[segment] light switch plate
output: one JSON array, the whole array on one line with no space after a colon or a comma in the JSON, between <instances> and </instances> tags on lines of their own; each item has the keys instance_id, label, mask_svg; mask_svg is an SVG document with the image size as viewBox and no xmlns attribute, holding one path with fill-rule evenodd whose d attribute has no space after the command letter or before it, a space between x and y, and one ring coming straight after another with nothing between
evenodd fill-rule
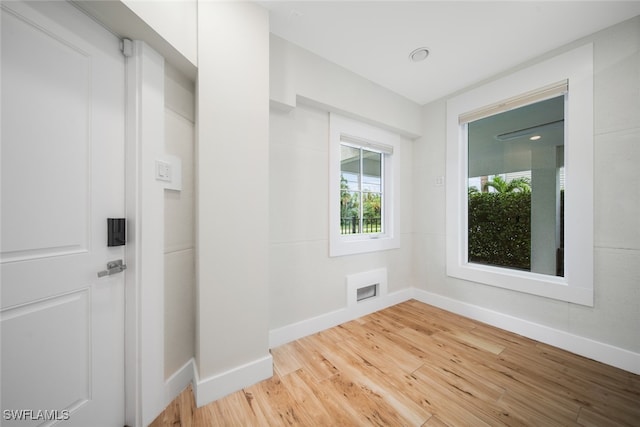
<instances>
[{"instance_id":1,"label":"light switch plate","mask_svg":"<svg viewBox=\"0 0 640 427\"><path fill-rule=\"evenodd\" d=\"M171 182L172 178L172 168L170 163L162 160L156 160L156 179L162 181Z\"/></svg>"},{"instance_id":2,"label":"light switch plate","mask_svg":"<svg viewBox=\"0 0 640 427\"><path fill-rule=\"evenodd\" d=\"M160 159L156 159L156 180L162 181L164 189L180 191L182 190L182 163L180 158L172 155L165 155Z\"/></svg>"}]
</instances>

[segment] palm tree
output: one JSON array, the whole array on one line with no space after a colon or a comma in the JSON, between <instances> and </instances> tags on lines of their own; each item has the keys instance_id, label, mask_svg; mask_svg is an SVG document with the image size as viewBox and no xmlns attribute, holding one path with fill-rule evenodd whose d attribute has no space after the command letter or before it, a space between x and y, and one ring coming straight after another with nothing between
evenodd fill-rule
<instances>
[{"instance_id":1,"label":"palm tree","mask_svg":"<svg viewBox=\"0 0 640 427\"><path fill-rule=\"evenodd\" d=\"M483 192L487 192L489 188L493 188L496 192L500 193L504 193L508 192L507 187L508 189L508 185L507 183L503 178L499 176L495 176L492 180L485 183L483 187Z\"/></svg>"},{"instance_id":2,"label":"palm tree","mask_svg":"<svg viewBox=\"0 0 640 427\"><path fill-rule=\"evenodd\" d=\"M492 180L487 182L483 187L483 191L487 192L489 187L493 188L499 193L506 193L518 191L527 193L531 191L530 179L525 177L516 178L508 182L499 176L495 176Z\"/></svg>"},{"instance_id":3,"label":"palm tree","mask_svg":"<svg viewBox=\"0 0 640 427\"><path fill-rule=\"evenodd\" d=\"M527 177L519 177L521 178L516 178L510 181L508 185L510 190L508 191L518 191L526 193L531 193L531 180Z\"/></svg>"}]
</instances>

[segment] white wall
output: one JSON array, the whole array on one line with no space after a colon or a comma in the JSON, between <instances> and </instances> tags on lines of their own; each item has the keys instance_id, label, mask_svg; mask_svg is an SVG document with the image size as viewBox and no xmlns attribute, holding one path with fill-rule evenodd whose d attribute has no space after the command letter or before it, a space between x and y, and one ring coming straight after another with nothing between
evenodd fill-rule
<instances>
[{"instance_id":1,"label":"white wall","mask_svg":"<svg viewBox=\"0 0 640 427\"><path fill-rule=\"evenodd\" d=\"M271 357L268 348L268 284L269 144L269 26L268 11L254 4L241 2L200 2L199 7L198 57L199 61L198 89L196 216L198 230L196 258L198 309L196 355L199 376L196 389L197 404L202 405L272 375Z\"/></svg>"},{"instance_id":2,"label":"white wall","mask_svg":"<svg viewBox=\"0 0 640 427\"><path fill-rule=\"evenodd\" d=\"M189 60L192 64L197 65L197 10L198 12L197 0L161 1L121 0L124 4L143 20L179 52Z\"/></svg>"},{"instance_id":3,"label":"white wall","mask_svg":"<svg viewBox=\"0 0 640 427\"><path fill-rule=\"evenodd\" d=\"M115 33L124 38L143 41L164 57L166 61L174 66L189 77L195 80L197 63L197 0L165 1L128 0L103 1L83 0L75 0L74 3Z\"/></svg>"},{"instance_id":4,"label":"white wall","mask_svg":"<svg viewBox=\"0 0 640 427\"><path fill-rule=\"evenodd\" d=\"M329 196L328 157L329 112L299 103L297 108L288 113L272 108L270 118L269 180L270 184L269 211L270 267L269 280L270 329L276 329L347 307L346 275L386 267L388 271L388 293L411 287L412 231L412 141L402 137L401 182L401 247L397 249L364 254L329 258L328 254Z\"/></svg>"},{"instance_id":5,"label":"white wall","mask_svg":"<svg viewBox=\"0 0 640 427\"><path fill-rule=\"evenodd\" d=\"M164 230L164 269L165 273L164 300L164 312L165 320L164 343L165 364L164 368L165 380L175 374L195 356L195 241L194 192L195 90L194 83L173 67L165 64L165 154L175 156L181 160L182 172L182 191L164 190L164 209L165 213Z\"/></svg>"},{"instance_id":6,"label":"white wall","mask_svg":"<svg viewBox=\"0 0 640 427\"><path fill-rule=\"evenodd\" d=\"M274 345L354 316L355 312L347 309L346 276L380 268L387 268L389 294L408 291L412 284L412 227L413 203L412 158L413 142L408 138L422 133L421 109L418 105L314 54L271 34L270 41L270 97L271 101L269 147L269 282L270 328ZM329 156L329 111L346 115L402 135L401 182L401 247L397 249L349 256L329 257Z\"/></svg>"},{"instance_id":7,"label":"white wall","mask_svg":"<svg viewBox=\"0 0 640 427\"><path fill-rule=\"evenodd\" d=\"M422 129L419 105L401 96L298 46L271 34L270 41L270 97L272 105L287 111L295 107L300 99L310 102L325 110L337 112L368 122L411 138L421 135Z\"/></svg>"},{"instance_id":8,"label":"white wall","mask_svg":"<svg viewBox=\"0 0 640 427\"><path fill-rule=\"evenodd\" d=\"M436 295L572 334L640 354L640 286L640 228L637 220L640 216L640 193L632 183L640 182L640 146L637 142L640 136L640 16L554 52L565 51L589 41L594 41L595 93L595 174L593 184L595 199L595 307L591 308L450 278L445 275L445 186L434 186L435 178L445 174L446 100L440 100L425 106L423 112L425 135L414 145L414 223L415 235L413 263L417 287Z\"/></svg>"}]
</instances>

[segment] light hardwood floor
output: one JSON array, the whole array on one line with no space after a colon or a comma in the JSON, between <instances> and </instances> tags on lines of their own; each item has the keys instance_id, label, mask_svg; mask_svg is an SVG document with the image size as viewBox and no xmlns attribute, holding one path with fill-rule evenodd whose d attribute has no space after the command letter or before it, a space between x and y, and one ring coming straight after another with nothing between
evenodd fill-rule
<instances>
[{"instance_id":1,"label":"light hardwood floor","mask_svg":"<svg viewBox=\"0 0 640 427\"><path fill-rule=\"evenodd\" d=\"M235 393L201 408L195 408L191 387L187 389L152 423L151 427L172 426L401 426L482 426L486 425L595 426L640 426L640 376L629 373L508 332L411 300L367 316L273 349L274 374L272 378Z\"/></svg>"}]
</instances>

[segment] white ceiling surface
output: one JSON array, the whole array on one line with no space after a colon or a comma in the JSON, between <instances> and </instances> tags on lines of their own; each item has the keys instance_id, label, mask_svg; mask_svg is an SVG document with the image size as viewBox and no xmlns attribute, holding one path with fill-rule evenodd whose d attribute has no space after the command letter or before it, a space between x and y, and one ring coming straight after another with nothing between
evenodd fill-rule
<instances>
[{"instance_id":1,"label":"white ceiling surface","mask_svg":"<svg viewBox=\"0 0 640 427\"><path fill-rule=\"evenodd\" d=\"M512 1L487 2L483 1L419 1L415 2L395 1L265 1L259 2L270 10L271 32L422 105L492 76L575 40L640 14L640 1L536 1L532 2ZM409 60L409 53L417 47L428 47L431 55L423 62L415 63Z\"/></svg>"}]
</instances>

